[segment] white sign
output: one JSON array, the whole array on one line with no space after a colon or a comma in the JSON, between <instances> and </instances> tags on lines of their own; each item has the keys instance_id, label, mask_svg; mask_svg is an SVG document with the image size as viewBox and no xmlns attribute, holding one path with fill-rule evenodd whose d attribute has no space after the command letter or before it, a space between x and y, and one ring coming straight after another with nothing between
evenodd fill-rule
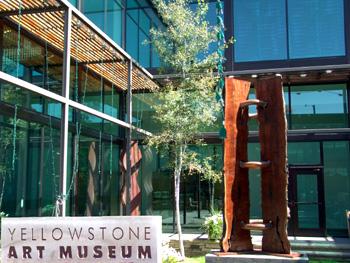
<instances>
[{"instance_id":1,"label":"white sign","mask_svg":"<svg viewBox=\"0 0 350 263\"><path fill-rule=\"evenodd\" d=\"M96 263L105 262L131 263L140 262L161 262L161 216L145 216L135 217L124 216L122 217L71 217L11 218L2 218L1 235L2 263L9 262L48 262L52 263L85 262L92 262Z\"/></svg>"}]
</instances>

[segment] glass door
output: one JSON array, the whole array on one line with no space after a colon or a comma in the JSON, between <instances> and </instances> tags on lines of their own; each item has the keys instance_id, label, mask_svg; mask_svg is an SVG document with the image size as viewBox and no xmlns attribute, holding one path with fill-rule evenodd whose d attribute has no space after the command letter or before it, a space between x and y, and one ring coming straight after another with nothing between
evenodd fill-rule
<instances>
[{"instance_id":1,"label":"glass door","mask_svg":"<svg viewBox=\"0 0 350 263\"><path fill-rule=\"evenodd\" d=\"M289 233L291 235L306 236L325 236L325 210L324 201L323 168L314 166L312 167L290 167L289 174L289 206L290 210Z\"/></svg>"}]
</instances>

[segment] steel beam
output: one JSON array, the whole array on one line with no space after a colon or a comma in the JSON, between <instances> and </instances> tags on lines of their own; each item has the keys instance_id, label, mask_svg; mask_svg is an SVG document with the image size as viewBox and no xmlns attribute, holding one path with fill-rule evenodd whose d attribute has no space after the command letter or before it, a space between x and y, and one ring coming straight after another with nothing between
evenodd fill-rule
<instances>
[{"instance_id":1,"label":"steel beam","mask_svg":"<svg viewBox=\"0 0 350 263\"><path fill-rule=\"evenodd\" d=\"M125 212L127 216L131 214L131 203L130 205L131 200L130 196L131 182L131 133L131 129L127 129L126 132L126 166L127 166L125 179L126 191L126 208ZM128 64L128 86L126 100L127 98L126 109L126 120L129 125L132 125L132 77L133 63L131 59Z\"/></svg>"},{"instance_id":2,"label":"steel beam","mask_svg":"<svg viewBox=\"0 0 350 263\"><path fill-rule=\"evenodd\" d=\"M62 96L66 99L62 105L61 118L61 129L60 162L60 170L61 174L60 179L60 197L57 197L57 203L60 207L60 216L66 217L66 209L67 171L68 142L69 106L68 100L69 100L70 73L70 55L71 47L72 15L72 11L69 7L64 14L64 38L63 71L62 92Z\"/></svg>"}]
</instances>

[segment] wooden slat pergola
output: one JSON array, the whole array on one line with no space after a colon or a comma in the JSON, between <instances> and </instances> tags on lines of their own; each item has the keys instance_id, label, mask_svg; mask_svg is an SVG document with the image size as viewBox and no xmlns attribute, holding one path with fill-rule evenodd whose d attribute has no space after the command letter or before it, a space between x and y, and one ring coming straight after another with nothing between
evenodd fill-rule
<instances>
[{"instance_id":1,"label":"wooden slat pergola","mask_svg":"<svg viewBox=\"0 0 350 263\"><path fill-rule=\"evenodd\" d=\"M73 10L71 30L71 58L78 61L80 64L84 64L90 69L118 87L123 90L127 90L128 82L128 67L127 62L132 58L127 54L94 25L83 15L73 7L70 6ZM57 0L4 0L0 2L0 16L5 17L16 24L20 24L21 27L60 51L64 52L64 42L65 38L64 25L64 13L69 4L65 1ZM132 90L153 90L159 87L152 79L153 77L135 61L133 61L134 66L132 72Z\"/></svg>"}]
</instances>

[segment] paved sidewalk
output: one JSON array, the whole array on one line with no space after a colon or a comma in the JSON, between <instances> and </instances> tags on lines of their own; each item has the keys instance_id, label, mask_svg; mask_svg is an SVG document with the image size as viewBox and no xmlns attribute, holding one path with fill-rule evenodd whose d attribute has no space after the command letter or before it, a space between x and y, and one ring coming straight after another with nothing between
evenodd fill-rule
<instances>
[{"instance_id":1,"label":"paved sidewalk","mask_svg":"<svg viewBox=\"0 0 350 263\"><path fill-rule=\"evenodd\" d=\"M330 258L345 259L349 259L350 263L350 238L319 237L300 237L290 236L287 238L291 241L292 250L301 253L306 253L309 257L314 258ZM206 234L183 234L184 241L191 243L197 243L202 240L204 241L208 239ZM173 242L178 239L178 235L171 233L163 233L163 242L169 242L173 240L172 244L177 243ZM262 235L252 235L252 241L255 249L261 248Z\"/></svg>"}]
</instances>

